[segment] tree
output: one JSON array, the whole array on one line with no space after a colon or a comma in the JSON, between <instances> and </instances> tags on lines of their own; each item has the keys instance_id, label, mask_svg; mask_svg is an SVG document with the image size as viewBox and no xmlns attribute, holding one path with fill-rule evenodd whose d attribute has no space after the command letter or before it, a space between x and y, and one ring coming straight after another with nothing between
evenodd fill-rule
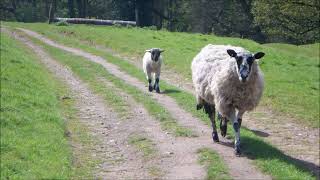
<instances>
[{"instance_id":1,"label":"tree","mask_svg":"<svg viewBox=\"0 0 320 180\"><path fill-rule=\"evenodd\" d=\"M48 22L49 24L53 22L55 12L56 8L56 4L57 4L56 0L52 0L50 5L49 12L49 18Z\"/></svg>"},{"instance_id":2,"label":"tree","mask_svg":"<svg viewBox=\"0 0 320 180\"><path fill-rule=\"evenodd\" d=\"M258 1L254 1L253 6L253 12L255 24L261 26L263 33L265 33L268 38L268 42L288 42L296 44L311 43L319 40L319 12L320 10L319 1L315 0L262 0Z\"/></svg>"}]
</instances>

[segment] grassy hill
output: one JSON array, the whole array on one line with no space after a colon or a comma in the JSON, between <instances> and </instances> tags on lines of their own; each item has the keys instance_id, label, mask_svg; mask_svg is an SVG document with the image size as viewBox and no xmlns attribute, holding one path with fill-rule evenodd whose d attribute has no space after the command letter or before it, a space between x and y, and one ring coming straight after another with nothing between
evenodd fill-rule
<instances>
[{"instance_id":1,"label":"grassy hill","mask_svg":"<svg viewBox=\"0 0 320 180\"><path fill-rule=\"evenodd\" d=\"M229 44L244 47L253 52L262 51L267 54L260 62L262 70L265 74L266 86L262 104L269 107L278 112L294 117L298 120L314 127L319 127L319 67L319 43L311 45L296 46L285 44L270 44L262 45L250 40L236 38L220 37L209 35L183 33L162 31L156 31L140 28L125 28L105 26L93 26L81 25L59 26L44 24L32 24L8 23L13 26L27 27L64 43L80 47L82 43L89 43L111 48L121 54L128 56L141 57L146 49L153 47L159 47L165 49L165 60L166 68L169 68L191 81L191 74L190 65L193 58L205 44Z\"/></svg>"}]
</instances>

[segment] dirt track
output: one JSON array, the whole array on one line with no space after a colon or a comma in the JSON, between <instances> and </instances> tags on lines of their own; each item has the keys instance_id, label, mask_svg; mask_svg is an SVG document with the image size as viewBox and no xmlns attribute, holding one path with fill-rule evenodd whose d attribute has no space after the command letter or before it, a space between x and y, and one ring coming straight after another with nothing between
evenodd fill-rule
<instances>
[{"instance_id":1,"label":"dirt track","mask_svg":"<svg viewBox=\"0 0 320 180\"><path fill-rule=\"evenodd\" d=\"M168 158L168 164L161 165L161 163L150 163L159 166L166 175L164 177L181 179L182 178L194 178L201 179L205 176L203 167L196 163L197 156L195 152L198 148L205 147L209 147L216 151L224 160L229 168L229 172L234 179L271 179L260 172L252 165L250 160L245 157L235 158L233 150L230 146L231 142L225 138L220 140L226 143L217 144L213 144L211 138L211 129L199 120L195 118L189 113L180 108L173 99L163 94L153 94L153 98L167 109L177 121L181 125L193 129L200 136L195 138L173 138L161 131L159 124L147 115L146 111L140 106L140 111L146 113L145 124L138 124L138 128L130 127L132 131L138 133L146 133L155 143L159 152L159 161L166 159L161 156L165 151L174 152L172 159ZM115 114L112 118L99 118L95 121L88 123L88 126L97 132L102 132L106 130L101 125L101 119L105 124L109 124L110 132L108 136L98 134L101 138L105 138L105 142L110 142L102 145L105 147L111 146L120 149L120 156L128 157L130 160L129 164L124 163L115 167L108 167L108 169L115 169L113 172L121 171L124 175L120 177L138 177L140 178L147 177L146 167L140 165L142 162L141 157L126 145L127 132L119 130L128 128L126 124L117 122L116 114L108 109L98 97L90 92L87 87L82 87L83 83L75 78L72 82L68 82L68 78L64 80L74 87L77 83L83 90L73 89L74 94L81 96L81 92L84 91L90 94L81 98L92 98L91 100L85 99L86 103L79 101L78 107L82 104L88 106L92 106L92 114L105 117L105 114L99 114L105 112L110 112L110 114ZM26 30L22 30L30 36L37 38L50 45L72 53L76 55L82 56L91 61L101 64L109 72L119 78L123 79L127 83L136 87L142 91L146 92L145 84L123 72L118 69L118 67L97 56L85 52L81 50L64 46L56 43L36 33ZM33 48L41 57L41 48L33 44ZM60 65L53 65L58 71L63 71L64 67ZM46 55L42 55L41 59L51 59ZM109 172L104 172L103 168L98 174L102 175ZM85 123L88 118L80 117ZM159 134L152 134L155 128ZM145 131L141 132L141 126L144 126ZM79 108L80 110L87 109L91 109L86 107ZM30 47L31 41L25 41ZM73 79L66 74L63 78L68 77ZM175 151L179 148L183 152ZM85 111L82 112L88 117ZM116 178L118 173L114 173ZM154 162L158 162L155 158Z\"/></svg>"}]
</instances>

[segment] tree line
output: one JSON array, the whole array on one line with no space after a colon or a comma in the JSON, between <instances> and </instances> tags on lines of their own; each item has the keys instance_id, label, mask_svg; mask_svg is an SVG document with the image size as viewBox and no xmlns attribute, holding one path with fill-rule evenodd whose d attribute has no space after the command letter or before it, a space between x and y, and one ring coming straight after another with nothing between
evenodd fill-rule
<instances>
[{"instance_id":1,"label":"tree line","mask_svg":"<svg viewBox=\"0 0 320 180\"><path fill-rule=\"evenodd\" d=\"M86 18L109 19L135 21L139 27L151 26L158 29L166 29L170 31L195 32L225 36L248 38L262 43L269 42L284 42L296 44L301 44L319 42L319 18L320 6L318 0L1 0L0 8L1 12L0 19L25 22L42 22L47 21L53 17L71 17Z\"/></svg>"}]
</instances>

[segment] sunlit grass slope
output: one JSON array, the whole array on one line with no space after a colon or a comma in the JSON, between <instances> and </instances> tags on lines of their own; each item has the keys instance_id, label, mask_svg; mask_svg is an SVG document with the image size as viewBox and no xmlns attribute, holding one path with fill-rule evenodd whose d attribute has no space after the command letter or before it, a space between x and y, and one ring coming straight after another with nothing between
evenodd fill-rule
<instances>
[{"instance_id":1,"label":"sunlit grass slope","mask_svg":"<svg viewBox=\"0 0 320 180\"><path fill-rule=\"evenodd\" d=\"M58 93L61 87L56 84L56 82L42 66L32 52L22 45L9 37L5 34L1 33L1 117L1 179L65 179L70 177L71 165L71 154L65 133L65 125L59 104Z\"/></svg>"}]
</instances>

